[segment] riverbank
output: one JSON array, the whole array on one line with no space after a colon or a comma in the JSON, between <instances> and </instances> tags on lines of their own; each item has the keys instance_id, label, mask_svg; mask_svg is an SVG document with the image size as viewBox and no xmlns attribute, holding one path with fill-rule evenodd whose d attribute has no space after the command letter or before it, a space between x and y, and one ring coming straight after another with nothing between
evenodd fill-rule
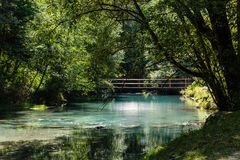
<instances>
[{"instance_id":1,"label":"riverbank","mask_svg":"<svg viewBox=\"0 0 240 160\"><path fill-rule=\"evenodd\" d=\"M158 147L146 156L145 160L165 160L174 159L183 160L181 159L188 160L206 160L204 159L221 160L230 159L235 160L240 159L240 111L232 113L226 113L216 114L217 116L208 119L206 123L200 130L192 131L183 135L176 139L166 145L163 145Z\"/></svg>"}]
</instances>

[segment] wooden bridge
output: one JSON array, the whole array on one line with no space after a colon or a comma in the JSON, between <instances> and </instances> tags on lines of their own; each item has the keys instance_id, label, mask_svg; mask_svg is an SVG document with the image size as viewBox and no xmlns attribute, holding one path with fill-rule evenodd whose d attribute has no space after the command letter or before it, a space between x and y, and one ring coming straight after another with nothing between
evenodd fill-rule
<instances>
[{"instance_id":1,"label":"wooden bridge","mask_svg":"<svg viewBox=\"0 0 240 160\"><path fill-rule=\"evenodd\" d=\"M180 93L179 92L179 91L185 88L189 85L192 84L193 80L192 78L173 78L169 79L113 79L109 81L113 84L113 85L116 92L137 92L145 90L149 91L168 92L174 92L174 94Z\"/></svg>"}]
</instances>

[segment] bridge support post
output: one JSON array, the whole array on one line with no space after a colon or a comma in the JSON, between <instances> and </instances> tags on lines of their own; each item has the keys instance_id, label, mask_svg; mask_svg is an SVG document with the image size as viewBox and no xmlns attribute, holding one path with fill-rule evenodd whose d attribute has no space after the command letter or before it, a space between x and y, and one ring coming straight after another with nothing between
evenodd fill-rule
<instances>
[{"instance_id":1,"label":"bridge support post","mask_svg":"<svg viewBox=\"0 0 240 160\"><path fill-rule=\"evenodd\" d=\"M169 86L170 89L172 87L171 83L171 79L168 80Z\"/></svg>"}]
</instances>

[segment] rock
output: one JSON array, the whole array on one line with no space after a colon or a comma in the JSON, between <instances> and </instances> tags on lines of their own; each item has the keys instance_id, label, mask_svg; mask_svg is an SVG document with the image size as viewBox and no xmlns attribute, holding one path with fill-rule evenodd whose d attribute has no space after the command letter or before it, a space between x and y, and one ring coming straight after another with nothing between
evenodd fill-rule
<instances>
[{"instance_id":1,"label":"rock","mask_svg":"<svg viewBox=\"0 0 240 160\"><path fill-rule=\"evenodd\" d=\"M94 128L99 129L101 129L105 127L103 126L97 126Z\"/></svg>"}]
</instances>

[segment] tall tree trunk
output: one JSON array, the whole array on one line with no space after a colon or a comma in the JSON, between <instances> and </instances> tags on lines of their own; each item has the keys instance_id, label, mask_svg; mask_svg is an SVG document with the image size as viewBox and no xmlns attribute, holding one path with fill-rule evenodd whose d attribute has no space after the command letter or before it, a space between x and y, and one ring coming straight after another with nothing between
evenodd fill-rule
<instances>
[{"instance_id":1,"label":"tall tree trunk","mask_svg":"<svg viewBox=\"0 0 240 160\"><path fill-rule=\"evenodd\" d=\"M39 72L38 69L37 71L30 83L28 91L29 95L31 91L31 89L36 78Z\"/></svg>"},{"instance_id":2,"label":"tall tree trunk","mask_svg":"<svg viewBox=\"0 0 240 160\"><path fill-rule=\"evenodd\" d=\"M38 86L35 91L34 94L36 94L39 90L43 82L45 76L47 72L48 66L49 65L45 65L44 71L43 71L41 79Z\"/></svg>"},{"instance_id":3,"label":"tall tree trunk","mask_svg":"<svg viewBox=\"0 0 240 160\"><path fill-rule=\"evenodd\" d=\"M213 95L212 95L215 100L216 105L217 105L219 110L221 111L225 111L229 110L229 106L230 100L228 95L226 95L225 91L220 87L218 82L215 81L211 78L205 77L207 78L203 78L208 85Z\"/></svg>"},{"instance_id":4,"label":"tall tree trunk","mask_svg":"<svg viewBox=\"0 0 240 160\"><path fill-rule=\"evenodd\" d=\"M240 75L239 77L240 70L238 57L233 45L229 24L226 12L226 5L227 1L223 0L209 0L207 8L214 33L215 33L215 37L217 41L217 56L219 63L222 68L223 73L226 81L227 89L230 100L228 108L230 110L235 110L239 109L240 103Z\"/></svg>"},{"instance_id":5,"label":"tall tree trunk","mask_svg":"<svg viewBox=\"0 0 240 160\"><path fill-rule=\"evenodd\" d=\"M237 32L238 40L237 38L238 44L238 49L237 47L238 52L238 56L240 59L240 0L237 0L237 23L236 21L237 26L237 30L238 34Z\"/></svg>"}]
</instances>

